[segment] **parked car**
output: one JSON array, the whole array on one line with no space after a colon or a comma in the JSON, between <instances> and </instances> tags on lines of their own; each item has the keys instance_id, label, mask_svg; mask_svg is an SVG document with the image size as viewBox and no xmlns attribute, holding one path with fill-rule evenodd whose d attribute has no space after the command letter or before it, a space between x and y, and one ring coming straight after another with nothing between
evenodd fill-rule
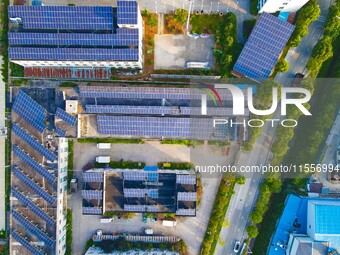
<instances>
[{"instance_id":1,"label":"parked car","mask_svg":"<svg viewBox=\"0 0 340 255\"><path fill-rule=\"evenodd\" d=\"M238 241L236 241L234 245L233 251L236 253L238 253L240 251L241 243Z\"/></svg>"}]
</instances>

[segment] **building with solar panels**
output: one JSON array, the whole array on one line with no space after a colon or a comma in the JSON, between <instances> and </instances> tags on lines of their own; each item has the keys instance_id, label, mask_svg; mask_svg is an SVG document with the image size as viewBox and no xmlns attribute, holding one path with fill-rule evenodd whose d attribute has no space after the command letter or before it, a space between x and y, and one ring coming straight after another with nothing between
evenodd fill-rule
<instances>
[{"instance_id":1,"label":"building with solar panels","mask_svg":"<svg viewBox=\"0 0 340 255\"><path fill-rule=\"evenodd\" d=\"M48 67L99 68L136 69L141 69L143 65L142 44L142 19L137 1L129 0L118 0L116 8L101 6L8 6L8 13L10 22L8 38L9 42L8 54L11 61L25 67Z\"/></svg>"},{"instance_id":2,"label":"building with solar panels","mask_svg":"<svg viewBox=\"0 0 340 255\"><path fill-rule=\"evenodd\" d=\"M10 235L10 254L18 254L22 255L31 254L39 255L46 254L64 254L66 249L66 225L67 203L67 180L68 158L68 140L55 132L52 119L56 116L53 102L47 100L53 97L54 89L24 89L14 93L14 102L12 108L12 126L11 141L12 145L11 182L10 217L9 221ZM65 121L70 121L64 113L57 113Z\"/></svg>"},{"instance_id":3,"label":"building with solar panels","mask_svg":"<svg viewBox=\"0 0 340 255\"><path fill-rule=\"evenodd\" d=\"M233 74L239 77L247 77L259 83L270 77L282 51L293 33L295 26L272 15L267 13L262 13L255 25L233 69Z\"/></svg>"},{"instance_id":4,"label":"building with solar panels","mask_svg":"<svg viewBox=\"0 0 340 255\"><path fill-rule=\"evenodd\" d=\"M196 174L186 170L180 170L176 171L170 170L161 170L154 166L147 166L143 169L109 169L84 172L83 175L83 188L82 192L83 202L82 214L89 214L100 215L106 212L133 212L140 213L144 212L153 213L174 213L179 216L196 216L196 203L197 199L196 186Z\"/></svg>"}]
</instances>

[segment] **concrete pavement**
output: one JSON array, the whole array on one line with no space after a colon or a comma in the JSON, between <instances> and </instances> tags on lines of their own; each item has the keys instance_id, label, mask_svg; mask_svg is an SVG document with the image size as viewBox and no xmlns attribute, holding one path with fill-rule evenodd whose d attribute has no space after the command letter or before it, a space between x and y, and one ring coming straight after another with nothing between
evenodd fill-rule
<instances>
[{"instance_id":1,"label":"concrete pavement","mask_svg":"<svg viewBox=\"0 0 340 255\"><path fill-rule=\"evenodd\" d=\"M3 81L3 77L1 71L0 72L0 229L5 229L6 227L6 215L5 194L5 189L6 191L5 182L5 174L6 170L5 161L6 146L5 142L6 140L6 136L2 136L1 134L3 129L6 128L5 123L5 84ZM0 65L1 67L3 63L3 59L1 55L0 57Z\"/></svg>"}]
</instances>

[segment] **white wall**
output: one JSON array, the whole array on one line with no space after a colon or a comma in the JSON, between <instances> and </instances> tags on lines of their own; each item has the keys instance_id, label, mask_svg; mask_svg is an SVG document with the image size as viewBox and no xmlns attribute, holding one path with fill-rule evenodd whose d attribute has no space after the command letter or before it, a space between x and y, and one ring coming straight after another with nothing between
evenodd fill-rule
<instances>
[{"instance_id":1,"label":"white wall","mask_svg":"<svg viewBox=\"0 0 340 255\"><path fill-rule=\"evenodd\" d=\"M260 0L259 5L261 9L260 9L259 13L265 12L270 13L274 13L278 11L291 12L296 12L304 5L309 1L307 0L267 0L262 7L261 2L261 0Z\"/></svg>"}]
</instances>

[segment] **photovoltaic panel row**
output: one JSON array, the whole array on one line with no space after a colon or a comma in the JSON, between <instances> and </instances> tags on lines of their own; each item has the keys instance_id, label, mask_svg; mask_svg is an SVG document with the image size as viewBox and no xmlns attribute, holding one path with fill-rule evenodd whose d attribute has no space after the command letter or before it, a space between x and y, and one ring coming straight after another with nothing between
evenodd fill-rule
<instances>
[{"instance_id":1,"label":"photovoltaic panel row","mask_svg":"<svg viewBox=\"0 0 340 255\"><path fill-rule=\"evenodd\" d=\"M101 215L102 213L102 209L98 207L83 207L82 209L82 213L85 214Z\"/></svg>"},{"instance_id":2,"label":"photovoltaic panel row","mask_svg":"<svg viewBox=\"0 0 340 255\"><path fill-rule=\"evenodd\" d=\"M15 197L22 203L26 206L30 208L32 211L34 213L43 220L46 221L47 224L51 226L54 226L55 222L56 221L52 218L45 212L30 200L27 198L22 194L17 189L12 186L11 187L11 191L13 196Z\"/></svg>"},{"instance_id":3,"label":"photovoltaic panel row","mask_svg":"<svg viewBox=\"0 0 340 255\"><path fill-rule=\"evenodd\" d=\"M62 109L58 107L57 106L56 115L57 117L63 120L70 125L73 126L75 125L76 121L77 120L75 116L71 115Z\"/></svg>"},{"instance_id":4,"label":"photovoltaic panel row","mask_svg":"<svg viewBox=\"0 0 340 255\"><path fill-rule=\"evenodd\" d=\"M196 176L194 175L176 175L176 183L180 184L189 185L195 185L196 183Z\"/></svg>"},{"instance_id":5,"label":"photovoltaic panel row","mask_svg":"<svg viewBox=\"0 0 340 255\"><path fill-rule=\"evenodd\" d=\"M12 216L19 222L24 226L25 230L26 230L30 231L33 235L37 236L41 241L45 242L45 244L51 247L54 243L54 240L53 240L45 233L34 225L34 224L29 221L23 216L21 214L14 210L12 210Z\"/></svg>"},{"instance_id":6,"label":"photovoltaic panel row","mask_svg":"<svg viewBox=\"0 0 340 255\"><path fill-rule=\"evenodd\" d=\"M18 17L22 18L24 28L27 29L90 29L88 30L96 29L113 30L113 11L112 7L90 6L8 6L8 15L12 18Z\"/></svg>"},{"instance_id":7,"label":"photovoltaic panel row","mask_svg":"<svg viewBox=\"0 0 340 255\"><path fill-rule=\"evenodd\" d=\"M275 66L282 51L294 30L295 26L285 21L283 21L270 14L262 13L240 55L234 67L234 71L238 72L245 76L253 79L256 81L260 82L270 76L271 72Z\"/></svg>"},{"instance_id":8,"label":"photovoltaic panel row","mask_svg":"<svg viewBox=\"0 0 340 255\"><path fill-rule=\"evenodd\" d=\"M26 164L34 170L36 171L42 176L51 184L55 183L56 177L44 168L36 161L27 154L17 146L14 145L13 147L13 151L15 154L17 156Z\"/></svg>"},{"instance_id":9,"label":"photovoltaic panel row","mask_svg":"<svg viewBox=\"0 0 340 255\"><path fill-rule=\"evenodd\" d=\"M119 34L103 34L73 33L23 33L21 32L9 33L8 39L10 45L56 45L93 46L138 46L139 40L138 33L138 29L118 29ZM128 34L126 30L130 32Z\"/></svg>"},{"instance_id":10,"label":"photovoltaic panel row","mask_svg":"<svg viewBox=\"0 0 340 255\"><path fill-rule=\"evenodd\" d=\"M126 25L130 24L131 25L136 25L137 23L138 4L137 1L128 1L118 0L117 3L117 24L121 24Z\"/></svg>"},{"instance_id":11,"label":"photovoltaic panel row","mask_svg":"<svg viewBox=\"0 0 340 255\"><path fill-rule=\"evenodd\" d=\"M12 129L14 133L27 143L34 149L49 160L49 161L54 162L55 158L56 158L56 154L55 154L45 147L33 137L30 135L24 130L19 126L17 124L13 123Z\"/></svg>"},{"instance_id":12,"label":"photovoltaic panel row","mask_svg":"<svg viewBox=\"0 0 340 255\"><path fill-rule=\"evenodd\" d=\"M180 201L196 201L197 199L197 193L195 192L178 192L177 195L177 200Z\"/></svg>"},{"instance_id":13,"label":"photovoltaic panel row","mask_svg":"<svg viewBox=\"0 0 340 255\"><path fill-rule=\"evenodd\" d=\"M56 199L56 198L52 196L40 186L33 180L19 169L15 167L12 169L13 174L21 181L25 184L31 189L45 200L50 204L53 205Z\"/></svg>"},{"instance_id":14,"label":"photovoltaic panel row","mask_svg":"<svg viewBox=\"0 0 340 255\"><path fill-rule=\"evenodd\" d=\"M114 61L138 61L139 57L139 53L138 49L132 49L126 48L120 49L90 48L51 48L13 47L8 48L9 59L34 60L38 59L41 60L75 60Z\"/></svg>"},{"instance_id":15,"label":"photovoltaic panel row","mask_svg":"<svg viewBox=\"0 0 340 255\"><path fill-rule=\"evenodd\" d=\"M89 113L102 113L123 114L142 114L167 115L171 115L173 111L172 112L172 107L160 106L136 106L128 105L130 106L118 105L86 105L86 112Z\"/></svg>"},{"instance_id":16,"label":"photovoltaic panel row","mask_svg":"<svg viewBox=\"0 0 340 255\"><path fill-rule=\"evenodd\" d=\"M86 182L101 182L99 183L103 182L103 173L86 172L84 173L83 174L83 181Z\"/></svg>"},{"instance_id":17,"label":"photovoltaic panel row","mask_svg":"<svg viewBox=\"0 0 340 255\"><path fill-rule=\"evenodd\" d=\"M195 216L196 214L196 210L194 209L179 209L176 211L176 215L181 216Z\"/></svg>"},{"instance_id":18,"label":"photovoltaic panel row","mask_svg":"<svg viewBox=\"0 0 340 255\"><path fill-rule=\"evenodd\" d=\"M159 208L157 206L151 205L132 205L124 204L124 211L135 212L159 212Z\"/></svg>"},{"instance_id":19,"label":"photovoltaic panel row","mask_svg":"<svg viewBox=\"0 0 340 255\"><path fill-rule=\"evenodd\" d=\"M130 189L124 188L123 193L124 193L124 197L131 198L142 198L148 196L146 197L154 198L158 198L158 189L136 189L128 188Z\"/></svg>"},{"instance_id":20,"label":"photovoltaic panel row","mask_svg":"<svg viewBox=\"0 0 340 255\"><path fill-rule=\"evenodd\" d=\"M18 234L15 230L11 230L11 236L24 247L30 252L35 255L43 255L45 254L38 250L37 249L37 248L33 246L25 239Z\"/></svg>"},{"instance_id":21,"label":"photovoltaic panel row","mask_svg":"<svg viewBox=\"0 0 340 255\"><path fill-rule=\"evenodd\" d=\"M121 87L117 86L113 87L95 86L79 86L80 96L84 97L95 98L110 98L133 99L166 99L185 100L196 99L201 100L202 94L205 94L205 92L197 88L180 88L158 87ZM223 101L230 101L233 99L231 93L226 89L215 89ZM207 97L208 100L211 100L210 97ZM245 93L245 90L242 91Z\"/></svg>"},{"instance_id":22,"label":"photovoltaic panel row","mask_svg":"<svg viewBox=\"0 0 340 255\"><path fill-rule=\"evenodd\" d=\"M58 127L56 127L56 133L61 136L64 137L66 136L66 131Z\"/></svg>"},{"instance_id":23,"label":"photovoltaic panel row","mask_svg":"<svg viewBox=\"0 0 340 255\"><path fill-rule=\"evenodd\" d=\"M213 128L213 119L205 118L184 118L162 117L147 117L125 116L106 116L98 115L97 118L98 130L100 134L105 134L140 137L175 137L186 138L203 139L224 138L228 138L229 134L228 125L219 125Z\"/></svg>"},{"instance_id":24,"label":"photovoltaic panel row","mask_svg":"<svg viewBox=\"0 0 340 255\"><path fill-rule=\"evenodd\" d=\"M123 171L123 176L124 180L129 181L145 181L147 180L147 176L148 176L146 172L140 171L136 172L138 171L125 171L124 173Z\"/></svg>"},{"instance_id":25,"label":"photovoltaic panel row","mask_svg":"<svg viewBox=\"0 0 340 255\"><path fill-rule=\"evenodd\" d=\"M101 199L103 198L103 194L102 193L104 192L97 190L82 190L82 198L85 199Z\"/></svg>"},{"instance_id":26,"label":"photovoltaic panel row","mask_svg":"<svg viewBox=\"0 0 340 255\"><path fill-rule=\"evenodd\" d=\"M14 112L15 112L29 123L40 132L43 132L46 128L46 126L42 123L45 119L46 114L46 110L36 102L30 97L22 91L20 90L18 94L15 98L15 100L12 108Z\"/></svg>"}]
</instances>

